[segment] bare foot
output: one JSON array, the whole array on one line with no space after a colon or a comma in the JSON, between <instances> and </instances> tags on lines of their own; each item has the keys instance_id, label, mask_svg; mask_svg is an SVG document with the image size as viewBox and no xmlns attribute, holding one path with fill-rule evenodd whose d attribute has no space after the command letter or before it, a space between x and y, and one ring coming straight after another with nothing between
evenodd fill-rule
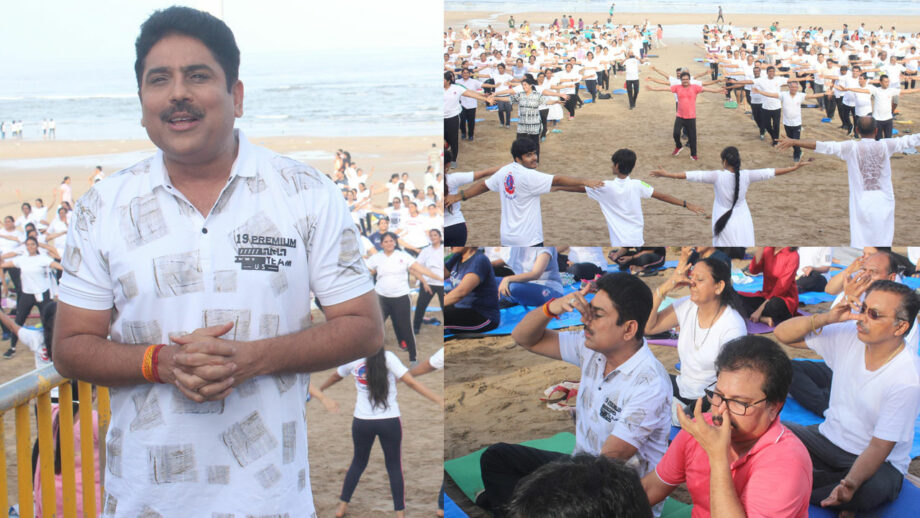
<instances>
[{"instance_id":1,"label":"bare foot","mask_svg":"<svg viewBox=\"0 0 920 518\"><path fill-rule=\"evenodd\" d=\"M442 509L438 509L436 515L436 516L440 517L444 517L444 510Z\"/></svg>"},{"instance_id":2,"label":"bare foot","mask_svg":"<svg viewBox=\"0 0 920 518\"><path fill-rule=\"evenodd\" d=\"M340 501L337 507L336 512L335 514L336 518L342 518L346 515L348 503L346 502Z\"/></svg>"},{"instance_id":3,"label":"bare foot","mask_svg":"<svg viewBox=\"0 0 920 518\"><path fill-rule=\"evenodd\" d=\"M773 317L761 317L760 321L771 327L774 327L774 322L772 318Z\"/></svg>"},{"instance_id":4,"label":"bare foot","mask_svg":"<svg viewBox=\"0 0 920 518\"><path fill-rule=\"evenodd\" d=\"M403 510L399 510L401 511L396 511L396 518L404 518L405 516L405 511Z\"/></svg>"}]
</instances>

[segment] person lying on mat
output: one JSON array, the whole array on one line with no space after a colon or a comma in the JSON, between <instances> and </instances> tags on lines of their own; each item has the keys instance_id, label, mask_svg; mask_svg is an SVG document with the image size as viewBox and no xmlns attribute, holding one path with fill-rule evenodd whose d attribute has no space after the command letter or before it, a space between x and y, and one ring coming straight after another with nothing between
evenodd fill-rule
<instances>
[{"instance_id":1,"label":"person lying on mat","mask_svg":"<svg viewBox=\"0 0 920 518\"><path fill-rule=\"evenodd\" d=\"M849 305L852 310L864 302L866 292L871 284L879 279L897 282L901 280L897 272L898 265L892 253L885 251L880 251L855 261L842 273L832 279L836 281L838 276L843 278L843 289L831 305L831 309L839 305ZM793 381L789 392L801 405L819 416L823 416L828 407L831 393L832 371L825 362L793 362ZM915 324L906 336L905 341L909 349L916 351L920 342L920 332Z\"/></svg>"},{"instance_id":2,"label":"person lying on mat","mask_svg":"<svg viewBox=\"0 0 920 518\"><path fill-rule=\"evenodd\" d=\"M583 453L623 460L643 476L657 464L666 449L670 426L669 414L671 389L666 371L645 343L643 335L652 300L651 290L641 279L625 273L614 273L599 278L596 283L597 292L589 303L586 298L591 289L590 283L581 291L553 300L528 313L512 332L514 341L532 353L580 366L582 373L576 403L577 419L574 454ZM480 460L484 491L476 500L476 504L501 517L506 516L506 506L519 482L542 466L566 455L513 444L497 443L486 449ZM562 332L547 330L547 325L561 314L573 310L580 311L584 330Z\"/></svg>"},{"instance_id":3,"label":"person lying on mat","mask_svg":"<svg viewBox=\"0 0 920 518\"><path fill-rule=\"evenodd\" d=\"M791 362L779 345L763 336L743 336L727 342L716 359L717 381L706 389L706 397L698 399L692 416L679 413L682 428L655 469L641 480L650 503L655 504L664 500L678 485L685 483L692 499L694 518L760 516L774 518L804 518L808 517L809 489L812 484L812 462L804 445L779 419L791 378ZM711 403L711 413L703 413L701 407L704 400Z\"/></svg>"},{"instance_id":4,"label":"person lying on mat","mask_svg":"<svg viewBox=\"0 0 920 518\"><path fill-rule=\"evenodd\" d=\"M763 288L757 292L740 294L742 302L751 322L760 322L772 327L794 315L798 307L798 294L795 277L799 262L799 256L796 247L755 247L754 256L749 265L750 274L763 273Z\"/></svg>"},{"instance_id":5,"label":"person lying on mat","mask_svg":"<svg viewBox=\"0 0 920 518\"><path fill-rule=\"evenodd\" d=\"M633 274L646 275L649 273L654 274L654 270L661 268L665 261L666 253L666 247L623 247L612 250L607 256L611 263L616 263L621 271L626 271Z\"/></svg>"},{"instance_id":6,"label":"person lying on mat","mask_svg":"<svg viewBox=\"0 0 920 518\"><path fill-rule=\"evenodd\" d=\"M920 306L920 298L906 285L887 280L877 280L870 285L855 314L848 305L839 304L826 313L787 320L774 330L777 339L789 346L812 349L823 357L833 372L829 405L824 423L806 427L791 423L785 425L804 442L815 466L811 503L839 511L841 516L853 517L856 511L867 511L897 498L909 463L915 423L920 413L920 359L915 350L906 346L904 339L912 329Z\"/></svg>"},{"instance_id":7,"label":"person lying on mat","mask_svg":"<svg viewBox=\"0 0 920 518\"><path fill-rule=\"evenodd\" d=\"M646 326L648 334L653 335L680 326L681 332L678 338L678 352L681 363L680 374L671 377L673 396L671 417L673 426L679 426L678 414L685 406L689 410L695 401L704 395L704 390L716 380L715 360L725 343L730 340L747 334L742 303L732 285L730 265L712 257L701 258L691 270L688 260L693 249L684 247L681 252L681 258L673 275L655 290L650 315ZM673 290L685 286L689 287L691 295L680 298L663 310L658 309L666 296ZM703 399L703 411L709 411L708 402Z\"/></svg>"},{"instance_id":8,"label":"person lying on mat","mask_svg":"<svg viewBox=\"0 0 920 518\"><path fill-rule=\"evenodd\" d=\"M500 323L500 312L498 302L498 284L490 261L481 250L475 247L451 247L451 253L445 260L445 269L449 272L452 289L445 294L444 307L445 330L451 332L486 332L497 328Z\"/></svg>"}]
</instances>

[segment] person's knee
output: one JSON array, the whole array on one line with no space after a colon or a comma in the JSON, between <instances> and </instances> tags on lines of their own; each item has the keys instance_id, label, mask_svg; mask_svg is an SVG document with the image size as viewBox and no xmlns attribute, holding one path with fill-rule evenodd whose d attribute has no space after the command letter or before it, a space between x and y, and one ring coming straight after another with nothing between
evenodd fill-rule
<instances>
[{"instance_id":1,"label":"person's knee","mask_svg":"<svg viewBox=\"0 0 920 518\"><path fill-rule=\"evenodd\" d=\"M885 463L878 469L874 475L864 482L856 492L851 502L854 506L849 508L860 511L867 511L894 500L899 496L904 477L889 464Z\"/></svg>"},{"instance_id":2,"label":"person's knee","mask_svg":"<svg viewBox=\"0 0 920 518\"><path fill-rule=\"evenodd\" d=\"M500 472L505 471L505 468L510 465L509 458L509 453L515 445L502 442L489 446L483 453L480 459L480 467L484 476L488 472Z\"/></svg>"}]
</instances>

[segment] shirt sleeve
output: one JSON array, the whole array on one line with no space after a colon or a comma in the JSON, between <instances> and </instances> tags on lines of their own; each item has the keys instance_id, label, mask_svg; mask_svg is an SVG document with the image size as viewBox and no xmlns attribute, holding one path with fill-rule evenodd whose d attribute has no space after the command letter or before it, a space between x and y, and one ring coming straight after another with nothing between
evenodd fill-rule
<instances>
[{"instance_id":1,"label":"shirt sleeve","mask_svg":"<svg viewBox=\"0 0 920 518\"><path fill-rule=\"evenodd\" d=\"M920 387L899 385L890 388L883 402L879 412L879 416L872 434L873 436L886 441L899 442L911 441L914 436L914 428L916 416L920 413Z\"/></svg>"},{"instance_id":2,"label":"shirt sleeve","mask_svg":"<svg viewBox=\"0 0 920 518\"><path fill-rule=\"evenodd\" d=\"M355 298L373 290L374 286L363 256L358 238L359 233L337 186L311 167L309 174L317 175L321 184L318 188L305 190L311 197L305 199L308 217L303 219L298 225L303 233L307 252L310 289L315 293L323 306L335 305Z\"/></svg>"},{"instance_id":3,"label":"shirt sleeve","mask_svg":"<svg viewBox=\"0 0 920 518\"><path fill-rule=\"evenodd\" d=\"M337 374L343 378L345 378L352 373L352 368L356 362L365 361L362 359L360 360L356 360L347 364L339 366L336 370Z\"/></svg>"},{"instance_id":4,"label":"shirt sleeve","mask_svg":"<svg viewBox=\"0 0 920 518\"><path fill-rule=\"evenodd\" d=\"M920 145L920 133L910 135L901 137L885 139L882 140L887 147L889 155L899 152L902 152L907 149Z\"/></svg>"},{"instance_id":5,"label":"shirt sleeve","mask_svg":"<svg viewBox=\"0 0 920 518\"><path fill-rule=\"evenodd\" d=\"M394 375L397 380L401 379L409 370L398 358L392 351L386 351L385 354L387 370Z\"/></svg>"},{"instance_id":6,"label":"shirt sleeve","mask_svg":"<svg viewBox=\"0 0 920 518\"><path fill-rule=\"evenodd\" d=\"M681 86L679 85L673 85L670 87L670 91L673 93L677 93L678 90L677 89Z\"/></svg>"},{"instance_id":7,"label":"shirt sleeve","mask_svg":"<svg viewBox=\"0 0 920 518\"><path fill-rule=\"evenodd\" d=\"M775 169L769 168L764 169L752 170L747 170L748 179L752 183L763 181L771 179L775 177Z\"/></svg>"},{"instance_id":8,"label":"shirt sleeve","mask_svg":"<svg viewBox=\"0 0 920 518\"><path fill-rule=\"evenodd\" d=\"M442 347L433 355L428 359L430 366L438 370L444 369L444 348Z\"/></svg>"},{"instance_id":9,"label":"shirt sleeve","mask_svg":"<svg viewBox=\"0 0 920 518\"><path fill-rule=\"evenodd\" d=\"M700 183L705 183L714 184L717 178L718 171L687 171L685 174L688 181Z\"/></svg>"},{"instance_id":10,"label":"shirt sleeve","mask_svg":"<svg viewBox=\"0 0 920 518\"><path fill-rule=\"evenodd\" d=\"M818 335L812 332L805 336L805 342L808 347L818 353L825 361L830 368L834 371L836 360L840 357L842 357L856 335L856 325L854 321L832 324L825 326Z\"/></svg>"},{"instance_id":11,"label":"shirt sleeve","mask_svg":"<svg viewBox=\"0 0 920 518\"><path fill-rule=\"evenodd\" d=\"M686 431L681 430L670 444L658 465L656 466L655 471L660 480L666 484L672 486L678 486L686 481L686 473L687 449L689 442L692 438Z\"/></svg>"},{"instance_id":12,"label":"shirt sleeve","mask_svg":"<svg viewBox=\"0 0 920 518\"><path fill-rule=\"evenodd\" d=\"M532 171L531 173L525 176L526 180L522 182L526 192L532 195L547 194L551 192L553 175L536 171Z\"/></svg>"},{"instance_id":13,"label":"shirt sleeve","mask_svg":"<svg viewBox=\"0 0 920 518\"><path fill-rule=\"evenodd\" d=\"M496 192L500 192L504 177L506 176L506 171L499 171L492 175L487 178L485 182L486 187L490 190Z\"/></svg>"},{"instance_id":14,"label":"shirt sleeve","mask_svg":"<svg viewBox=\"0 0 920 518\"><path fill-rule=\"evenodd\" d=\"M832 155L844 160L847 160L853 146L852 141L835 142L831 141L826 142L818 141L816 144L816 152L821 154ZM889 141L894 139L885 139Z\"/></svg>"},{"instance_id":15,"label":"shirt sleeve","mask_svg":"<svg viewBox=\"0 0 920 518\"><path fill-rule=\"evenodd\" d=\"M651 198L654 193L654 188L650 185L644 181L638 180L637 187L638 185L638 191L641 198Z\"/></svg>"},{"instance_id":16,"label":"shirt sleeve","mask_svg":"<svg viewBox=\"0 0 920 518\"><path fill-rule=\"evenodd\" d=\"M45 347L43 332L21 326L17 335L20 341L26 344L30 350L41 355L43 359L48 360L47 350Z\"/></svg>"},{"instance_id":17,"label":"shirt sleeve","mask_svg":"<svg viewBox=\"0 0 920 518\"><path fill-rule=\"evenodd\" d=\"M566 362L577 366L580 368L583 364L585 351L584 340L584 331L569 331L567 332L560 332L558 336L559 342L559 347L561 359Z\"/></svg>"},{"instance_id":18,"label":"shirt sleeve","mask_svg":"<svg viewBox=\"0 0 920 518\"><path fill-rule=\"evenodd\" d=\"M630 444L638 449L649 440L650 436L661 428L662 420L660 415L653 410L667 404L669 392L662 392L658 383L651 382L634 388L632 393L624 403L620 418L615 421L610 434Z\"/></svg>"},{"instance_id":19,"label":"shirt sleeve","mask_svg":"<svg viewBox=\"0 0 920 518\"><path fill-rule=\"evenodd\" d=\"M102 211L104 205L95 186L76 201L68 230L65 250L62 262L63 272L59 292L59 300L67 304L89 310L108 310L114 306L114 292L107 262L101 244L100 228L104 219Z\"/></svg>"},{"instance_id":20,"label":"shirt sleeve","mask_svg":"<svg viewBox=\"0 0 920 518\"><path fill-rule=\"evenodd\" d=\"M607 192L606 184L605 182L605 186L600 188L595 188L587 187L585 190L586 195L591 199L597 201L601 201L605 196Z\"/></svg>"}]
</instances>

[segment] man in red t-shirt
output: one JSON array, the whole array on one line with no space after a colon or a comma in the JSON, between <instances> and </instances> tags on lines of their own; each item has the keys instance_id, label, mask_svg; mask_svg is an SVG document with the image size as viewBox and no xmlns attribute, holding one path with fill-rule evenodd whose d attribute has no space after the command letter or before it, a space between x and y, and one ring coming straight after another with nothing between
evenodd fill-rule
<instances>
[{"instance_id":1,"label":"man in red t-shirt","mask_svg":"<svg viewBox=\"0 0 920 518\"><path fill-rule=\"evenodd\" d=\"M685 71L680 74L681 84L672 86L670 88L650 86L646 88L654 91L669 91L676 94L678 103L677 112L673 132L673 136L676 146L671 156L678 156L683 147L680 137L683 129L688 137L688 145L691 151L691 160L698 160L696 132L696 99L698 94L702 92L717 93L725 93L725 89L705 88L699 85L693 85L690 81L691 77L689 72Z\"/></svg>"},{"instance_id":2,"label":"man in red t-shirt","mask_svg":"<svg viewBox=\"0 0 920 518\"><path fill-rule=\"evenodd\" d=\"M652 505L661 501L679 485L685 481L693 502L692 518L738 516L780 518L807 518L812 484L812 464L808 451L800 440L780 422L779 415L785 401L792 376L792 363L777 343L765 337L749 335L727 341L716 360L717 382L705 392L712 405L711 413L701 414L701 399L697 403L694 418L678 413L682 429L671 444L654 471L643 477L642 484Z\"/></svg>"}]
</instances>

